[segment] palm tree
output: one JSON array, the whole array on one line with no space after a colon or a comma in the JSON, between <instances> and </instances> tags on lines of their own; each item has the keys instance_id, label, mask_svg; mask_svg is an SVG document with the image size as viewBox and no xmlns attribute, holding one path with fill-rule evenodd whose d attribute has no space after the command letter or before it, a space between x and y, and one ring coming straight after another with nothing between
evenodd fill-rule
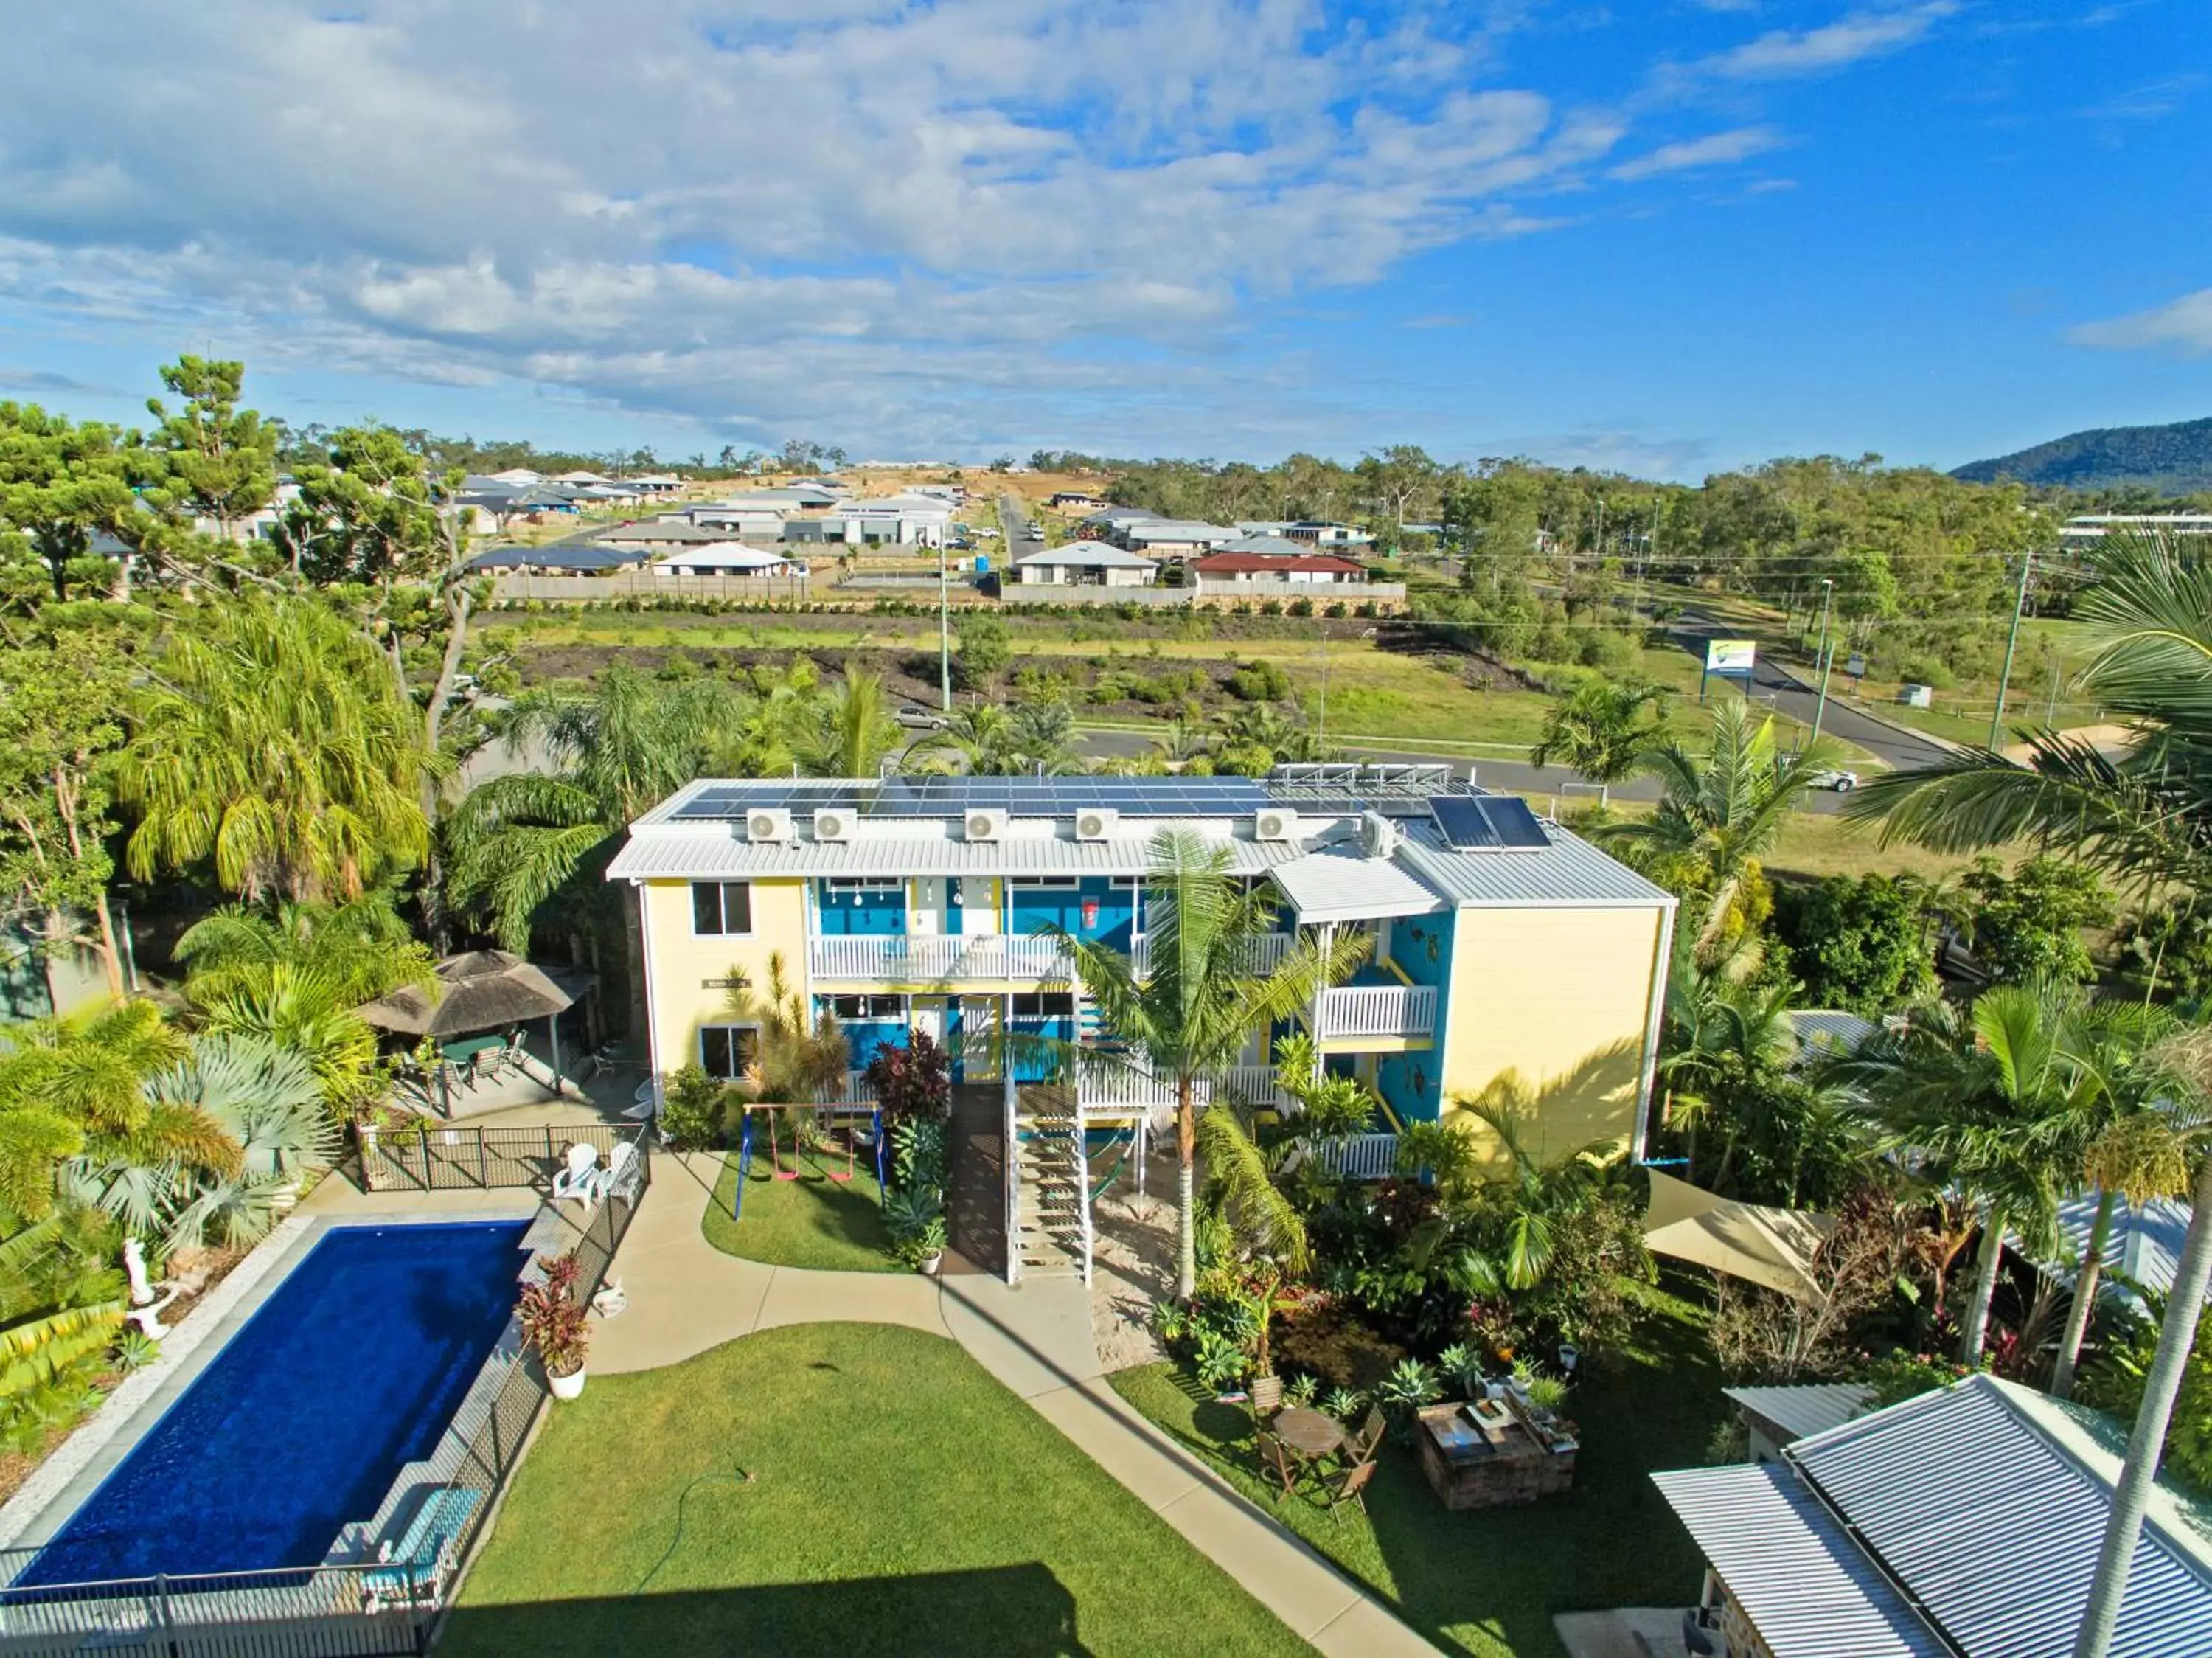
<instances>
[{"instance_id":1,"label":"palm tree","mask_svg":"<svg viewBox=\"0 0 2212 1658\"><path fill-rule=\"evenodd\" d=\"M380 889L341 904L283 901L264 908L227 905L198 922L179 938L173 954L186 966L188 994L207 995L264 983L268 970L281 963L327 973L340 994L357 1003L372 1000L406 984L434 988L434 960L398 912L390 891Z\"/></svg>"},{"instance_id":2,"label":"palm tree","mask_svg":"<svg viewBox=\"0 0 2212 1658\"><path fill-rule=\"evenodd\" d=\"M1549 708L1539 741L1530 752L1530 764L1541 769L1557 759L1590 782L1611 786L1632 776L1664 728L1662 707L1668 692L1655 682L1632 676L1624 680L1594 679L1586 680Z\"/></svg>"},{"instance_id":3,"label":"palm tree","mask_svg":"<svg viewBox=\"0 0 2212 1658\"><path fill-rule=\"evenodd\" d=\"M210 859L223 887L251 898L351 898L388 874L417 867L430 851L430 829L421 803L423 780L445 775L450 762L426 747L419 720L375 647L325 607L312 600L240 599L222 607L194 631L180 631L156 658L137 711L137 731L115 770L118 799L138 814L125 851L131 873L141 881Z\"/></svg>"},{"instance_id":4,"label":"palm tree","mask_svg":"<svg viewBox=\"0 0 2212 1658\"><path fill-rule=\"evenodd\" d=\"M1677 935L1666 991L1658 1076L1666 1087L1666 1118L1687 1130L1685 1178L1695 1181L1698 1132L1717 1122L1727 1134L1717 1188L1724 1187L1742 1126L1735 1095L1780 1074L1798 1049L1790 1017L1798 988L1793 984L1761 985L1718 969L1700 966L1686 935Z\"/></svg>"},{"instance_id":5,"label":"palm tree","mask_svg":"<svg viewBox=\"0 0 2212 1658\"><path fill-rule=\"evenodd\" d=\"M2031 1252L2046 1254L2056 1249L2057 1202L2081 1164L2099 1087L2070 1057L2085 1012L2071 986L2001 986L1983 993L1968 1014L1941 1000L1922 1003L1901 1031L1878 1030L1853 1051L1823 1063L1820 1074L1863 1096L1884 1125L1891 1148L1920 1161L1927 1175L1960 1186L1979 1201L1982 1233L1976 1279L1962 1324L1960 1362L1978 1366L2008 1228L2018 1232Z\"/></svg>"},{"instance_id":6,"label":"palm tree","mask_svg":"<svg viewBox=\"0 0 2212 1658\"><path fill-rule=\"evenodd\" d=\"M1741 896L1780 835L1789 811L1818 766L1820 755L1810 749L1786 765L1778 749L1772 717L1754 717L1747 703L1737 699L1719 704L1713 711L1708 749L1700 755L1672 741L1644 755L1642 767L1659 777L1666 792L1657 810L1649 817L1619 820L1597 826L1595 837L1638 857L1665 883L1702 899L1707 911L1694 940L1698 959L1709 965L1717 960L1731 931Z\"/></svg>"},{"instance_id":7,"label":"palm tree","mask_svg":"<svg viewBox=\"0 0 2212 1658\"><path fill-rule=\"evenodd\" d=\"M1347 977L1372 948L1367 936L1302 936L1272 970L1261 966L1261 941L1274 932L1274 900L1261 888L1247 887L1229 875L1227 849L1211 846L1190 830L1163 829L1152 840L1146 889L1149 972L1140 978L1130 957L1098 941L1078 938L1056 927L1043 929L1071 958L1077 983L1097 1003L1104 1028L1127 1048L1126 1055L1085 1048L1074 1057L1079 1064L1136 1070L1173 1079L1176 1100L1179 1211L1177 1295L1188 1300L1195 1284L1194 1171L1198 1137L1196 1092L1202 1081L1232 1066L1251 1036L1300 1014L1321 990Z\"/></svg>"},{"instance_id":8,"label":"palm tree","mask_svg":"<svg viewBox=\"0 0 2212 1658\"><path fill-rule=\"evenodd\" d=\"M629 668L611 668L588 692L539 689L519 697L503 721L505 741L513 750L539 749L551 770L501 776L476 786L459 803L447 826L454 896L483 917L502 946L520 954L527 951L533 917L556 893L576 893L580 906L599 901L580 879L634 817L699 776L734 701L727 686L712 680L654 680Z\"/></svg>"},{"instance_id":9,"label":"palm tree","mask_svg":"<svg viewBox=\"0 0 2212 1658\"><path fill-rule=\"evenodd\" d=\"M1543 1279L1559 1245L1559 1233L1599 1184L1615 1149L1608 1142L1595 1142L1547 1161L1537 1157L1528 1144L1527 1126L1535 1112L1535 1099L1520 1078L1510 1073L1495 1080L1478 1096L1458 1098L1454 1104L1492 1131L1506 1156L1504 1173L1480 1184L1482 1213L1477 1240L1462 1253L1460 1269L1468 1291L1485 1299L1532 1288ZM1401 1160L1423 1154L1401 1143ZM1468 1136L1446 1129L1464 1142Z\"/></svg>"},{"instance_id":10,"label":"palm tree","mask_svg":"<svg viewBox=\"0 0 2212 1658\"><path fill-rule=\"evenodd\" d=\"M910 759L946 753L957 759L960 770L975 776L1009 775L1021 771L1013 722L1006 707L995 703L981 702L955 710L945 724L927 733L912 747Z\"/></svg>"},{"instance_id":11,"label":"palm tree","mask_svg":"<svg viewBox=\"0 0 2212 1658\"><path fill-rule=\"evenodd\" d=\"M145 1091L155 1104L202 1110L238 1144L241 1155L235 1171L181 1170L158 1208L171 1247L201 1242L211 1234L230 1247L249 1243L265 1234L273 1219L275 1198L295 1188L308 1165L326 1162L338 1145L337 1125L325 1107L320 1081L306 1055L258 1037L204 1032L194 1039L189 1057L149 1078Z\"/></svg>"},{"instance_id":12,"label":"palm tree","mask_svg":"<svg viewBox=\"0 0 2212 1658\"><path fill-rule=\"evenodd\" d=\"M2093 1311L2114 1215L2123 1198L2133 1209L2157 1198L2180 1198L2189 1191L2190 1171L2187 1131L2136 1088L2127 1087L2156 1068L2139 1065L2112 1095L2122 1108L2088 1148L2081 1173L2098 1194L2098 1202L2054 1366L2051 1393L2061 1399L2071 1396L2081 1349Z\"/></svg>"},{"instance_id":13,"label":"palm tree","mask_svg":"<svg viewBox=\"0 0 2212 1658\"><path fill-rule=\"evenodd\" d=\"M32 1454L44 1447L52 1426L74 1422L81 1413L88 1372L106 1356L124 1322L124 1277L116 1265L114 1224L94 1210L70 1207L14 1232L0 1243L0 1432L12 1449Z\"/></svg>"},{"instance_id":14,"label":"palm tree","mask_svg":"<svg viewBox=\"0 0 2212 1658\"><path fill-rule=\"evenodd\" d=\"M799 765L811 776L853 778L878 777L886 758L896 749L902 734L880 675L848 666L843 680L817 704L812 728L802 736L799 754Z\"/></svg>"}]
</instances>

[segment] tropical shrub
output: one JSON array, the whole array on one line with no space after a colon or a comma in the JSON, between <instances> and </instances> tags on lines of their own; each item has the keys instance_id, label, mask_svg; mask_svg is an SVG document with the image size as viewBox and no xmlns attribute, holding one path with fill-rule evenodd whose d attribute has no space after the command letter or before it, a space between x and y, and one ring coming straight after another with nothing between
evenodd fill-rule
<instances>
[{"instance_id":1,"label":"tropical shrub","mask_svg":"<svg viewBox=\"0 0 2212 1658\"><path fill-rule=\"evenodd\" d=\"M2112 898L2094 872L2080 864L2050 856L2029 858L2008 874L1995 856L1984 855L1959 881L1972 905L1966 926L1970 948L1998 984L2026 984L2045 978L2082 983L2094 976L2095 966L2081 937L2081 929L2108 924L2114 916Z\"/></svg>"},{"instance_id":2,"label":"tropical shrub","mask_svg":"<svg viewBox=\"0 0 2212 1658\"><path fill-rule=\"evenodd\" d=\"M2186 1360L2179 1393L2175 1397L2165 1447L2165 1460L2197 1485L2212 1487L2212 1302L2199 1315L2194 1343ZM2099 1358L2084 1370L2077 1395L2084 1401L2132 1422L2139 1408L2166 1308L2165 1297L2150 1296L2151 1317L2136 1319L2127 1331L2107 1342Z\"/></svg>"},{"instance_id":3,"label":"tropical shrub","mask_svg":"<svg viewBox=\"0 0 2212 1658\"><path fill-rule=\"evenodd\" d=\"M714 1144L725 1131L726 1085L691 1063L670 1074L664 1086L660 1129L677 1149L695 1149Z\"/></svg>"},{"instance_id":4,"label":"tropical shrub","mask_svg":"<svg viewBox=\"0 0 2212 1658\"><path fill-rule=\"evenodd\" d=\"M1774 900L1774 928L1788 948L1790 967L1802 983L1802 1005L1814 1008L1836 1008L1875 1018L1917 1000L1936 988L1932 947L1921 889L1910 880L1870 875L1861 877L1832 876L1809 887L1778 887Z\"/></svg>"},{"instance_id":5,"label":"tropical shrub","mask_svg":"<svg viewBox=\"0 0 2212 1658\"><path fill-rule=\"evenodd\" d=\"M1416 1430L1419 1410L1440 1398L1441 1390L1436 1373L1429 1365L1410 1357L1398 1362L1375 1388L1375 1398L1390 1420L1394 1435L1402 1442L1409 1442Z\"/></svg>"},{"instance_id":6,"label":"tropical shrub","mask_svg":"<svg viewBox=\"0 0 2212 1658\"><path fill-rule=\"evenodd\" d=\"M950 1055L927 1032L916 1027L908 1031L905 1046L880 1045L863 1072L887 1127L895 1128L902 1120L918 1119L942 1122L949 1119L951 1107Z\"/></svg>"},{"instance_id":7,"label":"tropical shrub","mask_svg":"<svg viewBox=\"0 0 2212 1658\"><path fill-rule=\"evenodd\" d=\"M1372 1390L1406 1355L1406 1350L1382 1337L1360 1319L1355 1308L1341 1297L1318 1296L1308 1298L1279 1317L1272 1346L1279 1364L1314 1375L1333 1389Z\"/></svg>"},{"instance_id":8,"label":"tropical shrub","mask_svg":"<svg viewBox=\"0 0 2212 1658\"><path fill-rule=\"evenodd\" d=\"M588 1314L574 1292L580 1275L580 1265L573 1253L558 1256L541 1256L538 1264L544 1273L541 1281L526 1285L518 1301L517 1315L524 1343L538 1354L549 1376L568 1377L583 1368L589 1343Z\"/></svg>"},{"instance_id":9,"label":"tropical shrub","mask_svg":"<svg viewBox=\"0 0 2212 1658\"><path fill-rule=\"evenodd\" d=\"M895 1124L890 1131L891 1150L890 1170L893 1186L902 1191L941 1192L945 1183L945 1134L944 1124L931 1119L910 1118Z\"/></svg>"}]
</instances>

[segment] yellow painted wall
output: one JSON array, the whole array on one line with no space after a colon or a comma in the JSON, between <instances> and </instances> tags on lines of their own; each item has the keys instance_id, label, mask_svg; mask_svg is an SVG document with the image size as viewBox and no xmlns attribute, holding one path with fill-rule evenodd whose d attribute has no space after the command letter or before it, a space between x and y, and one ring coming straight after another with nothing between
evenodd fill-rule
<instances>
[{"instance_id":1,"label":"yellow painted wall","mask_svg":"<svg viewBox=\"0 0 2212 1658\"><path fill-rule=\"evenodd\" d=\"M644 888L651 966L650 1003L659 1066L669 1072L699 1058L697 1033L701 1026L732 1022L726 988L707 988L702 981L729 978L734 969L751 980L756 994L766 995L770 953L781 952L789 988L803 992L806 962L805 884L801 880L752 881L750 936L693 936L690 882L678 881L648 881Z\"/></svg>"},{"instance_id":2,"label":"yellow painted wall","mask_svg":"<svg viewBox=\"0 0 2212 1658\"><path fill-rule=\"evenodd\" d=\"M1478 1094L1504 1071L1515 1070L1540 1098L1532 1149L1546 1157L1601 1138L1626 1147L1635 1126L1635 1107L1663 911L1655 909L1468 910L1457 916L1443 1065L1446 1115L1454 1115L1453 1097Z\"/></svg>"}]
</instances>

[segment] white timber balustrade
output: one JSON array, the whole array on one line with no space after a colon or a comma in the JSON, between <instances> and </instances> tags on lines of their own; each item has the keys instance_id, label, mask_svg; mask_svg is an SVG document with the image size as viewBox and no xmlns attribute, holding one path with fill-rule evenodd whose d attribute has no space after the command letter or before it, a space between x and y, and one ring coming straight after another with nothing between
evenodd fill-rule
<instances>
[{"instance_id":1,"label":"white timber balustrade","mask_svg":"<svg viewBox=\"0 0 2212 1658\"><path fill-rule=\"evenodd\" d=\"M812 975L817 980L929 984L950 980L1039 982L1066 978L1068 965L1053 940L1000 935L949 936L830 936L811 940L810 950Z\"/></svg>"},{"instance_id":2,"label":"white timber balustrade","mask_svg":"<svg viewBox=\"0 0 2212 1658\"><path fill-rule=\"evenodd\" d=\"M1433 1033L1437 991L1430 986L1375 986L1356 985L1324 990L1319 1000L1317 1036L1322 1039L1367 1037L1427 1037Z\"/></svg>"},{"instance_id":3,"label":"white timber balustrade","mask_svg":"<svg viewBox=\"0 0 2212 1658\"><path fill-rule=\"evenodd\" d=\"M1399 1137L1395 1133L1378 1132L1355 1135L1315 1143L1311 1155L1317 1164L1336 1174L1355 1179L1383 1179L1395 1173Z\"/></svg>"}]
</instances>

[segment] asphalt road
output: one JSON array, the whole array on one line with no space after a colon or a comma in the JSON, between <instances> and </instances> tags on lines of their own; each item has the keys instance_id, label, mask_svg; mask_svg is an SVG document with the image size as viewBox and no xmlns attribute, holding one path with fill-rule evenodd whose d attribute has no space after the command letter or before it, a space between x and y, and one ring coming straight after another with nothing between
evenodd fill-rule
<instances>
[{"instance_id":1,"label":"asphalt road","mask_svg":"<svg viewBox=\"0 0 2212 1658\"><path fill-rule=\"evenodd\" d=\"M1933 764L1950 752L1940 744L1861 713L1841 703L1835 693L1849 682L1840 673L1832 671L1828 701L1821 717L1821 732L1863 748L1893 770L1911 769ZM1751 690L1754 698L1810 727L1820 703L1817 688L1764 655L1755 657ZM1693 614L1684 618L1686 625L1672 636L1697 659L1703 660L1708 638L1733 637L1711 619Z\"/></svg>"},{"instance_id":2,"label":"asphalt road","mask_svg":"<svg viewBox=\"0 0 2212 1658\"><path fill-rule=\"evenodd\" d=\"M1005 492L999 497L999 508L1006 563L1010 571L1014 560L1025 552L1042 549L1043 542L1029 543L1024 540L1022 533L1032 517L1024 503L1012 492Z\"/></svg>"}]
</instances>

